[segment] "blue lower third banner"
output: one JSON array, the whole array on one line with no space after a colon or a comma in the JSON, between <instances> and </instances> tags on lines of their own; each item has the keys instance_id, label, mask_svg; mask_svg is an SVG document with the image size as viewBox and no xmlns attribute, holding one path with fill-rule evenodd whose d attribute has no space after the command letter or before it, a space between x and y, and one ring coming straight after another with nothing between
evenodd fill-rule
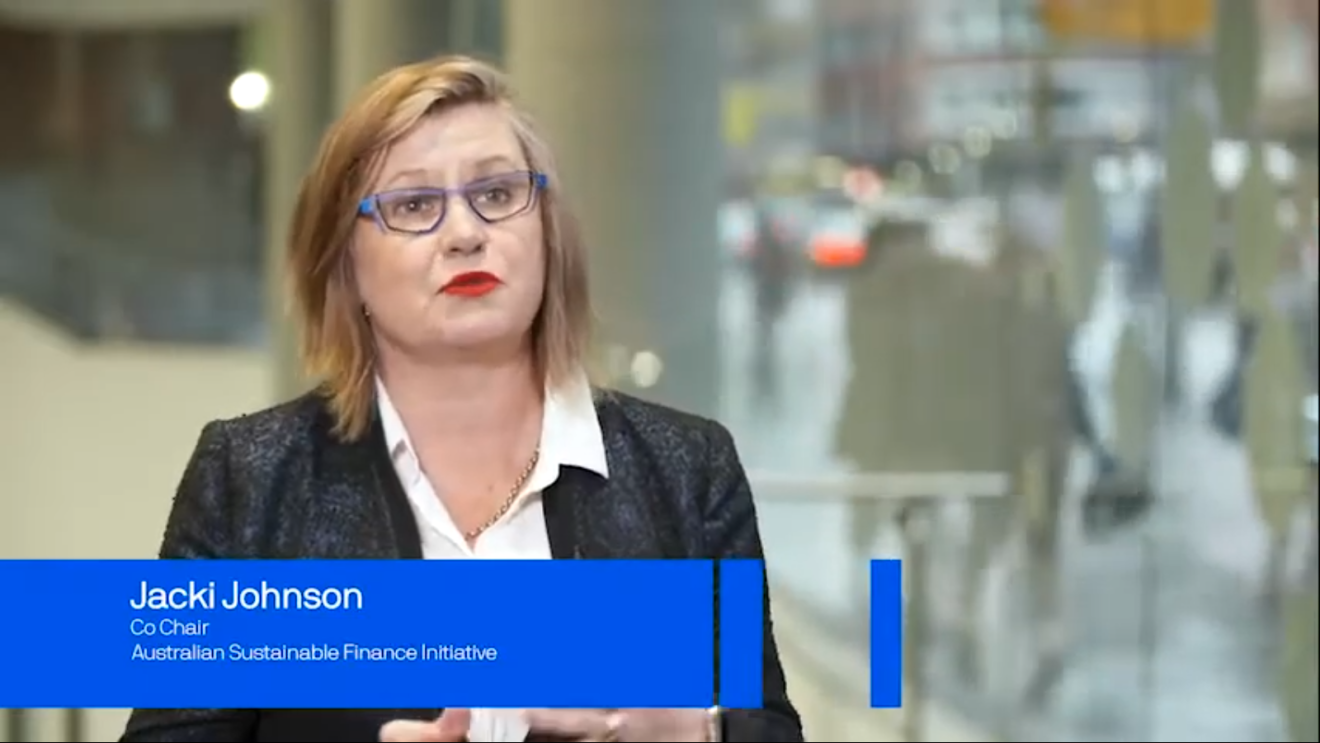
<instances>
[{"instance_id":1,"label":"blue lower third banner","mask_svg":"<svg viewBox=\"0 0 1320 743\"><path fill-rule=\"evenodd\" d=\"M870 696L872 708L901 708L903 701L904 659L904 641L903 622L905 604L903 596L903 568L900 559L878 559L870 561Z\"/></svg>"},{"instance_id":2,"label":"blue lower third banner","mask_svg":"<svg viewBox=\"0 0 1320 743\"><path fill-rule=\"evenodd\" d=\"M543 561L197 561L151 560L143 561L0 561L0 707L280 707L303 708L563 707L707 707L715 700L714 564L697 560L629 561L589 560ZM721 693L759 706L762 679L760 657L763 589L740 585L764 580L759 562L756 569L734 568L720 582L739 581L721 602L721 654L737 662L720 664Z\"/></svg>"}]
</instances>

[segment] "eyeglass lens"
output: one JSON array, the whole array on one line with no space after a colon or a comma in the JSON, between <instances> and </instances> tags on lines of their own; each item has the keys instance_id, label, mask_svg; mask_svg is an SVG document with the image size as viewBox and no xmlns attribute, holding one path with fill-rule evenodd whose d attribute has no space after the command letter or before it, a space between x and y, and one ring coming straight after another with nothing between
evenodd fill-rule
<instances>
[{"instance_id":1,"label":"eyeglass lens","mask_svg":"<svg viewBox=\"0 0 1320 743\"><path fill-rule=\"evenodd\" d=\"M475 213L487 222L496 222L515 216L530 207L534 194L534 178L532 174L519 172L495 176L471 183L457 190ZM449 201L449 193L438 189L410 189L380 194L377 198L377 209L388 228L404 232L427 232L436 228L445 217Z\"/></svg>"}]
</instances>

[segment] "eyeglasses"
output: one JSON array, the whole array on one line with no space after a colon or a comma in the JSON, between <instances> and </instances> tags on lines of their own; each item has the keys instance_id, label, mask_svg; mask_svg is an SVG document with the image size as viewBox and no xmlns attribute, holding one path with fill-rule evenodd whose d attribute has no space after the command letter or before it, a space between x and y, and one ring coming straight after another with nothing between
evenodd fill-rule
<instances>
[{"instance_id":1,"label":"eyeglasses","mask_svg":"<svg viewBox=\"0 0 1320 743\"><path fill-rule=\"evenodd\" d=\"M416 188L386 191L366 197L359 203L358 214L374 217L382 227L396 232L412 234L428 234L438 229L447 214L451 195L462 196L474 214L487 223L496 223L519 215L532 208L540 191L548 186L548 178L545 174L531 171L517 171L484 178L461 186L450 188Z\"/></svg>"}]
</instances>

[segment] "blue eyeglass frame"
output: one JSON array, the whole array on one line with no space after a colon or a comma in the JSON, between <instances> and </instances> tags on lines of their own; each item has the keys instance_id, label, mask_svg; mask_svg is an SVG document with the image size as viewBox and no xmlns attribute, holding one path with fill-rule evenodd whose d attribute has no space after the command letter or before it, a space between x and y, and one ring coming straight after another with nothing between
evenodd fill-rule
<instances>
[{"instance_id":1,"label":"blue eyeglass frame","mask_svg":"<svg viewBox=\"0 0 1320 743\"><path fill-rule=\"evenodd\" d=\"M383 231L391 231L403 234L422 235L433 233L440 228L448 214L448 197L452 195L462 196L464 201L472 213L487 224L494 224L524 213L534 204L536 196L548 187L549 181L548 175L543 172L528 170L493 175L459 186L445 188L433 187L408 188L379 192L366 196L359 202L358 211L359 216L371 217ZM388 224L378 210L379 197L396 193L402 193L440 196L445 198L446 206L440 217L430 229L419 231L398 230ZM513 175L523 175L531 177L532 191L528 205L519 211L496 220L488 219L472 206L467 197L470 190Z\"/></svg>"}]
</instances>

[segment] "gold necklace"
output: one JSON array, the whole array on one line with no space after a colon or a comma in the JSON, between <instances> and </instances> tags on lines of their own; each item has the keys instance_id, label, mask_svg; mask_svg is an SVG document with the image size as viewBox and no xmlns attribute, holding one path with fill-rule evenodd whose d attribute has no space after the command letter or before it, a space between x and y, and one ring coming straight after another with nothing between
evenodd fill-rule
<instances>
[{"instance_id":1,"label":"gold necklace","mask_svg":"<svg viewBox=\"0 0 1320 743\"><path fill-rule=\"evenodd\" d=\"M516 501L528 479L532 473L539 460L540 451L538 446L534 451L529 461L515 482L505 500L496 512L483 524L479 527L465 532L464 537L470 542L476 539L506 515Z\"/></svg>"}]
</instances>

